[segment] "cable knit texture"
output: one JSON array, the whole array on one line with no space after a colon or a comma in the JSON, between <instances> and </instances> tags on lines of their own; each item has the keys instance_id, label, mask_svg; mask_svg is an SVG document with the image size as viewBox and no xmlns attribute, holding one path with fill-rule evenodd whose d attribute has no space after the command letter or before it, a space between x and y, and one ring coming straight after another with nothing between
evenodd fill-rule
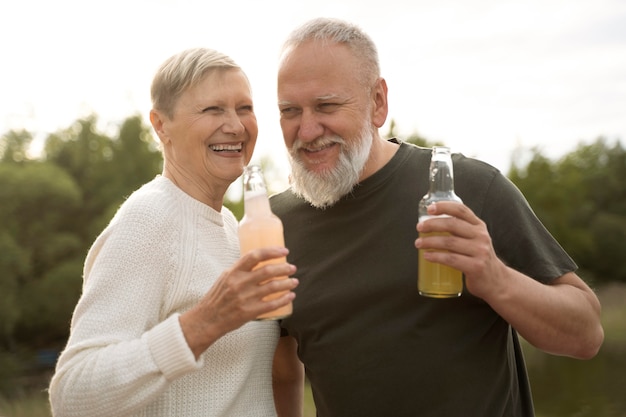
<instances>
[{"instance_id":1,"label":"cable knit texture","mask_svg":"<svg viewBox=\"0 0 626 417\"><path fill-rule=\"evenodd\" d=\"M184 338L178 318L204 295L224 270L230 267L239 257L236 219L226 207L220 213L192 198L164 177L159 176L131 195L92 246L85 261L83 293L72 318L70 339L60 358L50 386L50 400L54 416L117 416L174 416L178 417L221 416L275 416L271 378L272 359L279 332L276 322L251 322L221 338L196 361Z\"/></svg>"}]
</instances>

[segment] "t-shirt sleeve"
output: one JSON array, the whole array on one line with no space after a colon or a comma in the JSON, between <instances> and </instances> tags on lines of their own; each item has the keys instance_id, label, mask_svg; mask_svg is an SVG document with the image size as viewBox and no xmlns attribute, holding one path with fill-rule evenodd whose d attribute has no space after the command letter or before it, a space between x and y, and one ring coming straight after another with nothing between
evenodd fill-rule
<instances>
[{"instance_id":1,"label":"t-shirt sleeve","mask_svg":"<svg viewBox=\"0 0 626 417\"><path fill-rule=\"evenodd\" d=\"M575 263L537 217L528 202L516 186L507 178L497 171L485 191L485 197L481 212L477 214L486 222L496 254L509 266L541 282L548 283L568 272L574 271L578 268Z\"/></svg>"}]
</instances>

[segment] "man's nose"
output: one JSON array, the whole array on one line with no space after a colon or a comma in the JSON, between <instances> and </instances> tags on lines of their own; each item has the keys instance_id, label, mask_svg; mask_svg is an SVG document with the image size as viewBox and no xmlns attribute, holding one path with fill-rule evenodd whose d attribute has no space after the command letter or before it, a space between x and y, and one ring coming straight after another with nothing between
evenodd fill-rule
<instances>
[{"instance_id":1,"label":"man's nose","mask_svg":"<svg viewBox=\"0 0 626 417\"><path fill-rule=\"evenodd\" d=\"M324 126L320 121L318 115L311 111L303 111L301 116L299 129L298 132L298 137L301 141L305 142L309 142L314 140L318 138L323 135L324 131Z\"/></svg>"}]
</instances>

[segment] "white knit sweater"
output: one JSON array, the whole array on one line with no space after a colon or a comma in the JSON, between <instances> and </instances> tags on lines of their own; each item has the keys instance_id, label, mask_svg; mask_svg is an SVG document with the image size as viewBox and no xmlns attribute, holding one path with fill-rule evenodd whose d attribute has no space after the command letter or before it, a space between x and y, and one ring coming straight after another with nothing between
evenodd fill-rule
<instances>
[{"instance_id":1,"label":"white knit sweater","mask_svg":"<svg viewBox=\"0 0 626 417\"><path fill-rule=\"evenodd\" d=\"M159 176L131 195L92 246L85 262L83 293L73 315L68 345L60 357L50 387L50 400L54 415L83 417L160 416L184 417L215 416L275 416L271 378L272 357L280 333L276 322L251 322L221 338L196 361L186 342L177 317L197 302L213 284L221 273L232 265L239 256L236 219L226 207L219 213L189 196L164 177Z\"/></svg>"}]
</instances>

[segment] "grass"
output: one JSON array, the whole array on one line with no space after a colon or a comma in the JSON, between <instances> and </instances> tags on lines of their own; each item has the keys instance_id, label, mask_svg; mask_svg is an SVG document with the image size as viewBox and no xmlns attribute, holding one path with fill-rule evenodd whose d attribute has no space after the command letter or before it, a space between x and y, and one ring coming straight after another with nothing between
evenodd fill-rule
<instances>
[{"instance_id":1,"label":"grass","mask_svg":"<svg viewBox=\"0 0 626 417\"><path fill-rule=\"evenodd\" d=\"M602 321L605 332L604 348L608 348L626 350L626 295L626 284L610 284L598 290L598 295L602 304ZM8 401L0 396L0 417L51 417L46 391L41 389ZM315 417L315 407L308 383L305 390L304 407L304 417ZM532 354L527 357L528 361L532 360Z\"/></svg>"},{"instance_id":2,"label":"grass","mask_svg":"<svg viewBox=\"0 0 626 417\"><path fill-rule=\"evenodd\" d=\"M308 381L305 386L304 399L304 410L303 417L316 417L316 410L311 390Z\"/></svg>"},{"instance_id":3,"label":"grass","mask_svg":"<svg viewBox=\"0 0 626 417\"><path fill-rule=\"evenodd\" d=\"M28 395L22 396L14 400L10 401L0 398L0 417L50 417L51 413L48 401L47 391L42 390L29 393Z\"/></svg>"}]
</instances>

